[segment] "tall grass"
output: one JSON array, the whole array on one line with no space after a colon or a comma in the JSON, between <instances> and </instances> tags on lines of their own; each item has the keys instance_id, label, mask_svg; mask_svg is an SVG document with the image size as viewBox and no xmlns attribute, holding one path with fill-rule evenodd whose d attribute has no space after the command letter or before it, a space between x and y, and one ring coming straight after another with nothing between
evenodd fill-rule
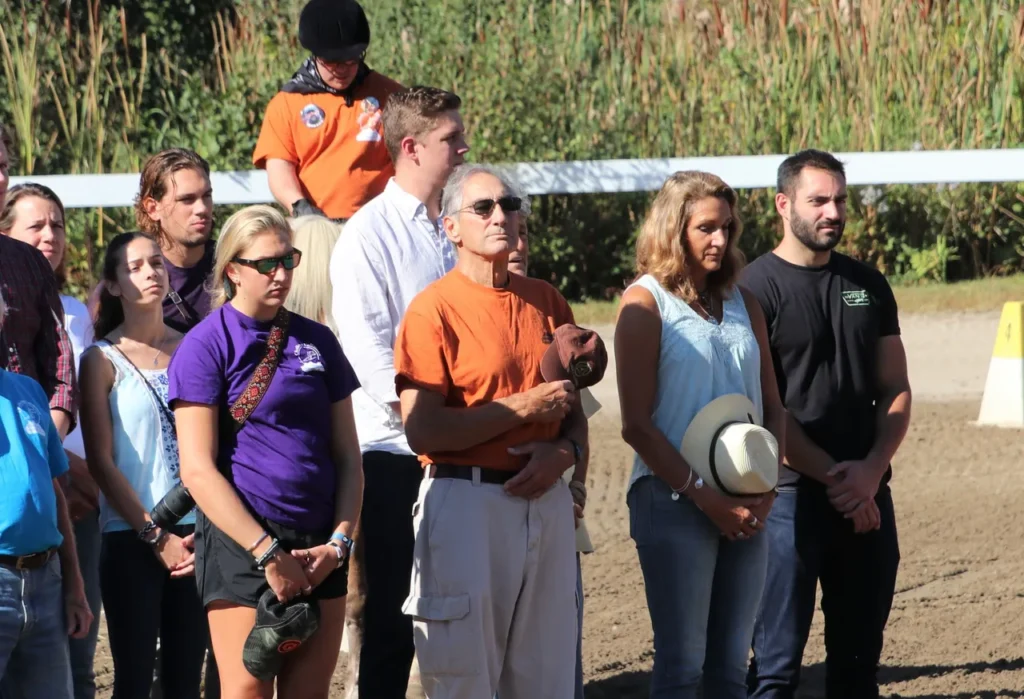
<instances>
[{"instance_id":1,"label":"tall grass","mask_svg":"<svg viewBox=\"0 0 1024 699\"><path fill-rule=\"evenodd\" d=\"M429 83L453 89L461 95L474 159L489 161L545 160L781 153L811 146L843 151L1015 147L1024 143L1024 6L1012 0L605 0L379 0L366 4L373 30L369 64L406 84ZM171 46L150 55L146 35L129 35L134 2L119 10L97 0L84 0L84 20L63 3L0 2L0 40L8 99L0 105L0 119L11 122L18 137L22 173L134 171L149 152L172 145L192 145L218 168L248 168L265 104L304 56L295 38L299 0L238 1L232 15L205 15L214 36L204 68L188 71ZM1024 232L1024 192L1019 185L951 188L894 187L855 192L846 248L891 273L910 279L941 279L1019 270ZM542 197L534 223L536 269L574 296L600 296L630 274L630 241L650 196ZM76 269L83 285L92 277L93 244L102 245L105 229L131 226L127 211L107 211L75 216L73 231L82 256ZM766 250L776 233L770 191L744 191L745 246L751 254Z\"/></svg>"}]
</instances>

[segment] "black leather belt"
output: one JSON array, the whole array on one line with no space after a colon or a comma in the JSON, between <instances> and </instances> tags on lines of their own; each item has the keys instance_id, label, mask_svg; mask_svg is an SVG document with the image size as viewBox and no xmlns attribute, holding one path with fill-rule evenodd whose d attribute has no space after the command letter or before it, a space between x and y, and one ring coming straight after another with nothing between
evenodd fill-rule
<instances>
[{"instance_id":1,"label":"black leather belt","mask_svg":"<svg viewBox=\"0 0 1024 699\"><path fill-rule=\"evenodd\" d=\"M480 475L480 482L485 483L502 485L514 477L519 472L464 465L444 464L432 464L430 468L430 475L434 478L449 478L473 481L473 468L479 469Z\"/></svg>"},{"instance_id":2,"label":"black leather belt","mask_svg":"<svg viewBox=\"0 0 1024 699\"><path fill-rule=\"evenodd\" d=\"M40 568L47 564L56 553L58 549L48 549L50 550L22 556L0 555L0 565L20 570L30 570Z\"/></svg>"}]
</instances>

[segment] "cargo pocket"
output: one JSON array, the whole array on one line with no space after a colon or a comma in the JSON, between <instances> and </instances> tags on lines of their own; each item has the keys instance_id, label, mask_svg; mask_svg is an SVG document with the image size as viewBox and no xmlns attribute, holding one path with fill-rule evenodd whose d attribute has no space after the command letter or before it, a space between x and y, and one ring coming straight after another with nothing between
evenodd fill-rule
<instances>
[{"instance_id":1,"label":"cargo pocket","mask_svg":"<svg viewBox=\"0 0 1024 699\"><path fill-rule=\"evenodd\" d=\"M482 641L475 632L474 620L470 615L470 594L461 594L452 596L409 596L403 606L403 612L412 617L413 622L417 659L422 674L435 676L476 674L483 665L483 659L478 657L482 648Z\"/></svg>"}]
</instances>

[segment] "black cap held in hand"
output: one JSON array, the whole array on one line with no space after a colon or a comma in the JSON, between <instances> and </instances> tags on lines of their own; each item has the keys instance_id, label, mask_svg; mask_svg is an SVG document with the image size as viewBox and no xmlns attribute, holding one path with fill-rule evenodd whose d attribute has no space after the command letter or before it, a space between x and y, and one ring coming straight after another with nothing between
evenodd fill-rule
<instances>
[{"instance_id":1,"label":"black cap held in hand","mask_svg":"<svg viewBox=\"0 0 1024 699\"><path fill-rule=\"evenodd\" d=\"M282 604L272 589L267 589L261 597L256 612L256 621L243 646L243 664L251 675L262 681L269 681L279 673L283 664L285 655L295 650L311 637L318 629L320 617L319 604L314 600L307 600L300 597Z\"/></svg>"},{"instance_id":2,"label":"black cap held in hand","mask_svg":"<svg viewBox=\"0 0 1024 699\"><path fill-rule=\"evenodd\" d=\"M570 324L564 324L555 330L552 342L541 359L541 372L545 381L570 380L577 390L595 385L602 379L608 363L607 351L603 342L597 332Z\"/></svg>"},{"instance_id":3,"label":"black cap held in hand","mask_svg":"<svg viewBox=\"0 0 1024 699\"><path fill-rule=\"evenodd\" d=\"M325 61L333 62L355 60L361 57L368 47L370 40L370 28L365 14L361 6L354 0L310 0L301 11L299 22L299 41L312 55Z\"/></svg>"}]
</instances>

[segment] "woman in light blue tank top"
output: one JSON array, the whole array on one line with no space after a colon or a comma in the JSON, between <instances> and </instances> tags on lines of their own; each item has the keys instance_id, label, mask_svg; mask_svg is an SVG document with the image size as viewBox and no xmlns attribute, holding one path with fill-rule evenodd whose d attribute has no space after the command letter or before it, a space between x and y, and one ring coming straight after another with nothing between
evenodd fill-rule
<instances>
[{"instance_id":1,"label":"woman in light blue tank top","mask_svg":"<svg viewBox=\"0 0 1024 699\"><path fill-rule=\"evenodd\" d=\"M681 442L689 424L705 405L725 394L743 394L755 405L755 419L774 435L783 454L784 413L774 375L764 318L755 300L734 284L743 260L737 246L741 225L736 212L736 193L714 174L684 171L671 176L657 196L637 240L637 279L624 293L616 329L616 360L624 436L636 454L627 497L630 514L630 534L636 543L654 634L654 665L650 690L652 698L691 699L703 679L703 696L718 699L745 699L747 664L755 617L765 580L768 542L762 530L775 494L736 499L705 485L681 455Z\"/></svg>"},{"instance_id":2,"label":"woman in light blue tank top","mask_svg":"<svg viewBox=\"0 0 1024 699\"><path fill-rule=\"evenodd\" d=\"M94 330L97 341L83 356L81 373L82 423L88 466L100 489L100 524L103 533L100 556L100 585L114 667L113 699L149 699L159 634L163 672L159 673L163 696L199 699L202 667L208 638L205 612L195 583L193 543L196 513L190 513L176 526L163 530L151 521L149 512L178 481L179 459L173 414L167 406L167 363L183 336L164 324L162 302L170 287L158 244L141 233L125 233L110 241L104 263L104 278Z\"/></svg>"}]
</instances>

